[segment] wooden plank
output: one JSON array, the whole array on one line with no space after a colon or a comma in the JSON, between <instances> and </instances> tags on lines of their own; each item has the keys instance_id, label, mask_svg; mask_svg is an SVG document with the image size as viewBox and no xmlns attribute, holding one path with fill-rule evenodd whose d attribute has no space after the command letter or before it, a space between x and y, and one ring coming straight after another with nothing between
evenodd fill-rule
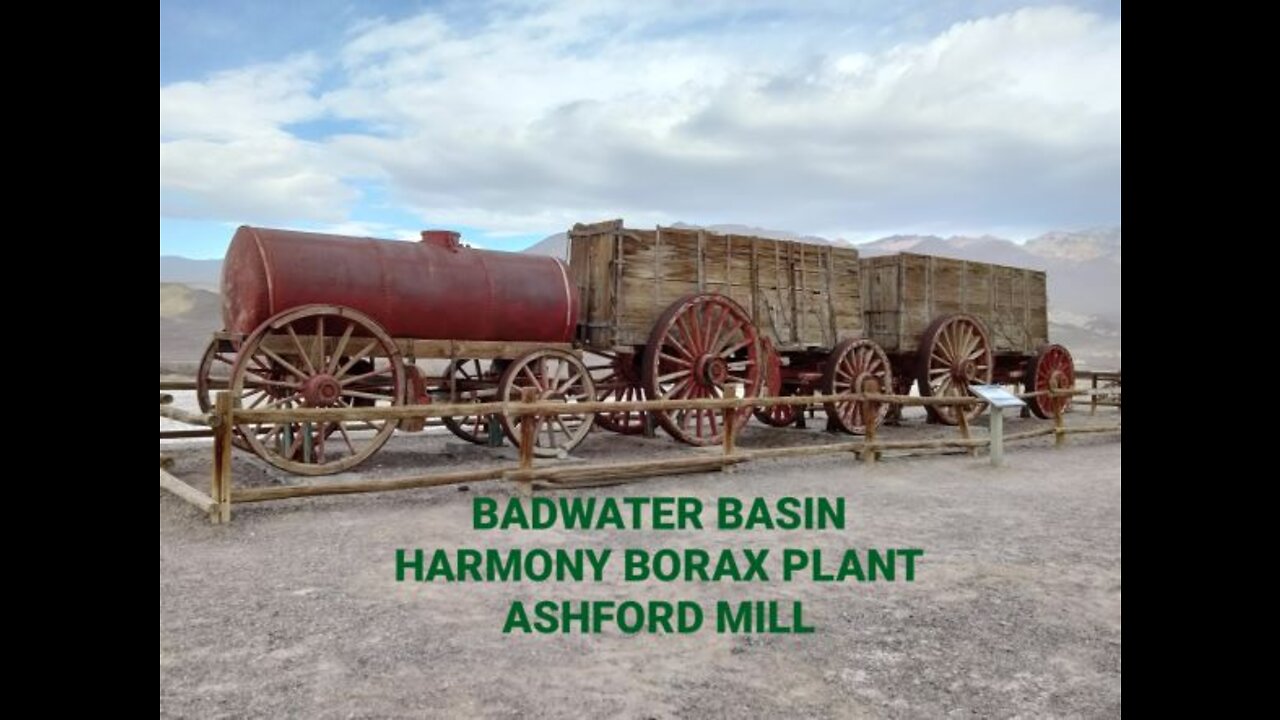
<instances>
[{"instance_id":1,"label":"wooden plank","mask_svg":"<svg viewBox=\"0 0 1280 720\"><path fill-rule=\"evenodd\" d=\"M192 429L188 430L161 430L159 434L160 439L179 439L215 437L216 431L212 429Z\"/></svg>"},{"instance_id":2,"label":"wooden plank","mask_svg":"<svg viewBox=\"0 0 1280 720\"><path fill-rule=\"evenodd\" d=\"M606 464L537 467L524 470L508 470L504 475L505 479L517 482L552 481L570 482L597 479L634 478L718 470L727 465L736 464L750 460L744 453L729 457L718 455Z\"/></svg>"},{"instance_id":3,"label":"wooden plank","mask_svg":"<svg viewBox=\"0 0 1280 720\"><path fill-rule=\"evenodd\" d=\"M589 401L576 403L571 406L560 402L548 401L531 403L499 402L364 407L272 409L235 409L234 420L237 424L366 420L379 420L482 414L508 414L514 416L529 413L545 414L562 413L571 407L575 413L692 409L712 409L760 407L779 405L814 405L829 402L883 402L907 406L968 406L981 402L973 397L941 396L929 397L892 395L875 393L824 395L820 394L766 398L714 398L626 401ZM1090 391L1082 390L1072 394L1083 395Z\"/></svg>"},{"instance_id":4,"label":"wooden plank","mask_svg":"<svg viewBox=\"0 0 1280 720\"><path fill-rule=\"evenodd\" d=\"M160 405L160 416L165 418L192 425L196 425L206 427L216 427L218 419L215 415L208 415L192 412L168 405Z\"/></svg>"},{"instance_id":5,"label":"wooden plank","mask_svg":"<svg viewBox=\"0 0 1280 720\"><path fill-rule=\"evenodd\" d=\"M237 503L254 502L300 497L377 492L458 484L501 478L506 467L490 468L405 478L364 480L337 482L321 482L284 486L236 489L231 498Z\"/></svg>"},{"instance_id":6,"label":"wooden plank","mask_svg":"<svg viewBox=\"0 0 1280 720\"><path fill-rule=\"evenodd\" d=\"M594 270L598 244L595 236L586 238L584 242L575 243L572 238L566 238L570 245L569 260L571 268L580 263L584 263L588 271L575 274L579 290L579 322L586 320L589 328L594 317L600 310L598 302L592 290L599 287L603 278L596 279Z\"/></svg>"},{"instance_id":7,"label":"wooden plank","mask_svg":"<svg viewBox=\"0 0 1280 720\"><path fill-rule=\"evenodd\" d=\"M697 280L699 292L704 292L706 288L706 276L705 272L706 252L706 233L700 229L697 233L697 255L696 259L697 265Z\"/></svg>"},{"instance_id":8,"label":"wooden plank","mask_svg":"<svg viewBox=\"0 0 1280 720\"><path fill-rule=\"evenodd\" d=\"M824 289L827 302L829 324L828 328L829 332L825 346L832 348L841 341L837 325L837 309L835 297L836 280L834 276L836 272L834 247L827 245L825 257L825 270L824 275L825 285Z\"/></svg>"},{"instance_id":9,"label":"wooden plank","mask_svg":"<svg viewBox=\"0 0 1280 720\"><path fill-rule=\"evenodd\" d=\"M604 234L621 229L624 224L623 219L614 219L590 224L578 223L569 231L570 237L577 235L587 235Z\"/></svg>"},{"instance_id":10,"label":"wooden plank","mask_svg":"<svg viewBox=\"0 0 1280 720\"><path fill-rule=\"evenodd\" d=\"M609 304L611 311L612 326L598 347L610 347L619 343L618 335L623 307L624 297L621 293L621 282L623 263L623 249L624 235L620 233L614 233L612 246L613 260L610 270L610 276L612 280L611 293Z\"/></svg>"},{"instance_id":11,"label":"wooden plank","mask_svg":"<svg viewBox=\"0 0 1280 720\"><path fill-rule=\"evenodd\" d=\"M758 297L761 291L759 284L758 245L757 238L750 238L751 255L750 260L750 293L751 293L749 310L753 319L759 319L759 308ZM761 323L757 322L757 327L762 327Z\"/></svg>"},{"instance_id":12,"label":"wooden plank","mask_svg":"<svg viewBox=\"0 0 1280 720\"><path fill-rule=\"evenodd\" d=\"M184 501L189 503L206 513L212 513L217 505L211 497L184 482L161 467L159 484L160 488L168 491Z\"/></svg>"},{"instance_id":13,"label":"wooden plank","mask_svg":"<svg viewBox=\"0 0 1280 720\"><path fill-rule=\"evenodd\" d=\"M787 294L791 299L791 337L787 337L788 345L800 345L800 304L801 300L796 291L796 251L794 242L787 242Z\"/></svg>"},{"instance_id":14,"label":"wooden plank","mask_svg":"<svg viewBox=\"0 0 1280 720\"><path fill-rule=\"evenodd\" d=\"M502 358L515 358L533 350L544 349L552 349L570 352L574 352L573 343L485 341L441 340L396 340L403 353L419 358L432 358L443 359L452 357L485 359Z\"/></svg>"},{"instance_id":15,"label":"wooden plank","mask_svg":"<svg viewBox=\"0 0 1280 720\"><path fill-rule=\"evenodd\" d=\"M653 298L652 311L656 313L661 313L661 294L662 264L661 260L662 242L662 228L658 227L655 231L655 237L653 251L653 262L654 266L653 283Z\"/></svg>"},{"instance_id":16,"label":"wooden plank","mask_svg":"<svg viewBox=\"0 0 1280 720\"><path fill-rule=\"evenodd\" d=\"M195 378L167 375L160 378L160 390L197 390L197 384ZM227 383L223 380L214 379L210 378L211 389L226 389Z\"/></svg>"},{"instance_id":17,"label":"wooden plank","mask_svg":"<svg viewBox=\"0 0 1280 720\"><path fill-rule=\"evenodd\" d=\"M739 450L737 454L755 459L762 459L792 457L806 457L819 454L840 453L847 452L856 453L861 451L864 447L864 443L860 440L842 442L774 448L761 448L745 450Z\"/></svg>"},{"instance_id":18,"label":"wooden plank","mask_svg":"<svg viewBox=\"0 0 1280 720\"><path fill-rule=\"evenodd\" d=\"M1100 426L1072 427L1067 427L1062 430L1062 433L1067 434L1108 433L1114 432L1118 433L1121 432L1121 425L1115 424L1116 425ZM1051 428L1048 430L1056 431L1056 429Z\"/></svg>"},{"instance_id":19,"label":"wooden plank","mask_svg":"<svg viewBox=\"0 0 1280 720\"><path fill-rule=\"evenodd\" d=\"M1056 433L1056 428L1052 427L1047 427L1027 431L1023 431L1015 433L1008 433L1004 435L1004 440L1007 441L1019 440L1050 435Z\"/></svg>"}]
</instances>

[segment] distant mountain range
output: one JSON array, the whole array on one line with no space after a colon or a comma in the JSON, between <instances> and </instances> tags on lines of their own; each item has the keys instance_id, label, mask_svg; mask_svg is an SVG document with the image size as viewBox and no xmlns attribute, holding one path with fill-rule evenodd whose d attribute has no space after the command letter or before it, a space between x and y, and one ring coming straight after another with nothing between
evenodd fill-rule
<instances>
[{"instance_id":1,"label":"distant mountain range","mask_svg":"<svg viewBox=\"0 0 1280 720\"><path fill-rule=\"evenodd\" d=\"M222 261L215 259L191 259L183 257L160 255L160 282L178 283L214 292L219 292Z\"/></svg>"},{"instance_id":2,"label":"distant mountain range","mask_svg":"<svg viewBox=\"0 0 1280 720\"><path fill-rule=\"evenodd\" d=\"M1051 338L1070 347L1081 365L1103 369L1120 368L1121 294L1121 230L1120 226L1071 232L1061 231L1049 232L1020 244L993 236L941 238L937 236L899 235L853 246L866 256L911 252L1045 270L1048 274ZM209 333L220 325L220 311L217 296L221 267L220 260L195 260L174 256L161 256L161 358L182 359L197 358ZM850 245L843 241L746 226L724 224L705 226L715 232L794 240L813 244ZM556 233L522 251L565 258L567 234ZM674 227L694 228L698 226L676 223ZM177 289L187 286L188 295ZM178 284L166 290L166 284Z\"/></svg>"}]
</instances>

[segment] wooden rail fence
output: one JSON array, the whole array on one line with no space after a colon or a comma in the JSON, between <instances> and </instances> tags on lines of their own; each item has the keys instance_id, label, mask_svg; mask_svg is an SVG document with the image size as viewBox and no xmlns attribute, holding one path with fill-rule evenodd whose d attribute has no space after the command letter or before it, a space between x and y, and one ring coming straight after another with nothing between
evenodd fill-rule
<instances>
[{"instance_id":1,"label":"wooden rail fence","mask_svg":"<svg viewBox=\"0 0 1280 720\"><path fill-rule=\"evenodd\" d=\"M166 470L166 456L161 455L160 486L207 513L214 524L230 522L232 504L321 495L376 492L504 479L514 482L522 494L530 494L536 485L547 488L574 488L617 483L643 477L719 470L755 459L830 453L855 453L866 463L875 463L885 450L964 449L972 454L991 443L988 437L973 437L962 412L958 437L909 440L881 440L873 422L880 402L908 406L966 406L983 402L971 397L923 397L868 393L776 397L584 402L571 406L581 412L709 409L723 412L724 445L712 454L699 447L691 457L571 466L533 466L535 415L563 412L567 405L557 402L536 402L528 392L519 402L498 402L342 408L248 409L234 407L229 393L217 392L214 411L205 415L171 407L172 397L161 394L160 416L196 426L200 429L161 431L161 438L213 437L214 459L210 491L206 494ZM479 414L507 414L519 416L520 452L517 464L402 478L318 482L266 488L232 488L231 455L235 425L257 423L424 419ZM740 410L750 407L821 405L828 402L861 402L868 433L859 440L779 448L737 449L734 428ZM1079 433L1120 433L1120 423L1066 428L1059 410L1048 427L1003 435L1005 442L1054 435L1056 445L1062 445L1067 435ZM1119 404L1119 373L1115 373L1115 387L1033 392L1020 395L1024 400L1039 396L1089 396L1092 414L1100 404ZM162 389L189 389L179 381L169 381ZM1108 383L1110 374L1099 374L1094 377ZM1114 397L1114 403L1096 401Z\"/></svg>"}]
</instances>

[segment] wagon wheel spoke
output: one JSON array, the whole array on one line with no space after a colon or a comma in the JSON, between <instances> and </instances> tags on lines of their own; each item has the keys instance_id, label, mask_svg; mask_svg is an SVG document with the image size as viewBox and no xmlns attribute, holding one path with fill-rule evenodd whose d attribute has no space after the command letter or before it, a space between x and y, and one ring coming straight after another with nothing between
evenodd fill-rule
<instances>
[{"instance_id":1,"label":"wagon wheel spoke","mask_svg":"<svg viewBox=\"0 0 1280 720\"><path fill-rule=\"evenodd\" d=\"M303 345L292 325L286 326L287 334L297 351L298 356L302 359L307 371L307 377L316 374L316 370L311 360L310 353Z\"/></svg>"},{"instance_id":2,"label":"wagon wheel spoke","mask_svg":"<svg viewBox=\"0 0 1280 720\"><path fill-rule=\"evenodd\" d=\"M336 342L334 349L325 365L325 372L329 374L335 374L338 365L355 328L354 323L347 323L343 332Z\"/></svg>"}]
</instances>

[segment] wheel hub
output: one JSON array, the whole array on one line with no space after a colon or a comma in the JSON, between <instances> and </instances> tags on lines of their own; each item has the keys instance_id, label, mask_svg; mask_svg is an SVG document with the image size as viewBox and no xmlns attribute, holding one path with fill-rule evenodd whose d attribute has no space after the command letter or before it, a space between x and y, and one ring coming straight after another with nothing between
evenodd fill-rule
<instances>
[{"instance_id":1,"label":"wheel hub","mask_svg":"<svg viewBox=\"0 0 1280 720\"><path fill-rule=\"evenodd\" d=\"M699 382L707 386L722 386L728 378L729 374L728 364L724 359L714 355L705 355L698 358L695 365L695 374Z\"/></svg>"},{"instance_id":2,"label":"wheel hub","mask_svg":"<svg viewBox=\"0 0 1280 720\"><path fill-rule=\"evenodd\" d=\"M866 373L862 373L857 378L855 387L859 388L862 393L869 394L877 394L883 391L879 377Z\"/></svg>"},{"instance_id":3,"label":"wheel hub","mask_svg":"<svg viewBox=\"0 0 1280 720\"><path fill-rule=\"evenodd\" d=\"M975 362L970 359L958 364L953 368L952 375L956 380L968 383L969 380L977 375L977 367Z\"/></svg>"},{"instance_id":4,"label":"wheel hub","mask_svg":"<svg viewBox=\"0 0 1280 720\"><path fill-rule=\"evenodd\" d=\"M341 386L337 379L330 375L322 374L309 378L302 387L302 395L305 405L311 407L325 407L335 405L341 395Z\"/></svg>"}]
</instances>

